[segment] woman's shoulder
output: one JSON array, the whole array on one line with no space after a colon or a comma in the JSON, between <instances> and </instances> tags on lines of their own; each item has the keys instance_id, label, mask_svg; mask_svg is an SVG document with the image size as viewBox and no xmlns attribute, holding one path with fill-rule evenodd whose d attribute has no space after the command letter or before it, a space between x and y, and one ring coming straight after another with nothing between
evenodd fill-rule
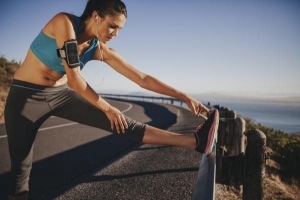
<instances>
[{"instance_id":1,"label":"woman's shoulder","mask_svg":"<svg viewBox=\"0 0 300 200\"><path fill-rule=\"evenodd\" d=\"M64 27L69 27L73 29L73 27L75 15L70 14L65 12L60 12L53 16L52 18L46 25L43 29L43 32L47 34L52 37L55 37L55 30L63 30L66 28Z\"/></svg>"},{"instance_id":2,"label":"woman's shoulder","mask_svg":"<svg viewBox=\"0 0 300 200\"><path fill-rule=\"evenodd\" d=\"M59 12L61 13L58 13L55 15L54 16L51 20L51 21L60 22L64 21L68 21L72 22L74 19L75 15L73 15L69 13L63 12Z\"/></svg>"}]
</instances>

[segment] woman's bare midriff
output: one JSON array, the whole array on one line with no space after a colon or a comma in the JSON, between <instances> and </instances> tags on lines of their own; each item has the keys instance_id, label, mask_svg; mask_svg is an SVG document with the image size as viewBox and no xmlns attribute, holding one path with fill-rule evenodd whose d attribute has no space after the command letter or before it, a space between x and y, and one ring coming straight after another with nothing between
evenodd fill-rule
<instances>
[{"instance_id":1,"label":"woman's bare midriff","mask_svg":"<svg viewBox=\"0 0 300 200\"><path fill-rule=\"evenodd\" d=\"M64 84L67 83L67 77L68 76L59 74L46 66L40 61L37 59L30 49L29 50L24 61L16 72L14 76L14 80L15 79L32 83L44 86L52 87L56 87Z\"/></svg>"}]
</instances>

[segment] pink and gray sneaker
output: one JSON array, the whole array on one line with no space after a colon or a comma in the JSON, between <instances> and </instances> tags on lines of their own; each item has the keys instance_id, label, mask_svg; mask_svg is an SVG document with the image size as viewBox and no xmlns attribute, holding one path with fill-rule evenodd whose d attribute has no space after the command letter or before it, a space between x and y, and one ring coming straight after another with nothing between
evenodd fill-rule
<instances>
[{"instance_id":1,"label":"pink and gray sneaker","mask_svg":"<svg viewBox=\"0 0 300 200\"><path fill-rule=\"evenodd\" d=\"M213 144L214 144L214 140L217 136L217 132L219 123L219 114L218 110L213 110L208 117L208 119L203 123L197 127L195 132L194 133L196 140L196 146L195 150L207 156L212 152Z\"/></svg>"}]
</instances>

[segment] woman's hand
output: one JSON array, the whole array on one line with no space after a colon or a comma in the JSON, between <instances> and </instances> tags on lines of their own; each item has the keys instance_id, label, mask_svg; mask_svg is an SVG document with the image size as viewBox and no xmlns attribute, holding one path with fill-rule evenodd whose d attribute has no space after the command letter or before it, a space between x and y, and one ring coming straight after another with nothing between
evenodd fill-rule
<instances>
[{"instance_id":1,"label":"woman's hand","mask_svg":"<svg viewBox=\"0 0 300 200\"><path fill-rule=\"evenodd\" d=\"M116 129L118 134L120 134L122 130L122 133L125 133L125 129L129 128L128 127L128 125L123 114L116 108L112 106L110 106L108 110L105 113L109 120L110 120L111 126L111 128L113 131L115 127Z\"/></svg>"},{"instance_id":2,"label":"woman's hand","mask_svg":"<svg viewBox=\"0 0 300 200\"><path fill-rule=\"evenodd\" d=\"M211 109L209 109L200 102L197 100L193 98L188 96L186 102L186 103L193 114L194 116L198 116L203 113L206 113L208 116L208 114L210 110Z\"/></svg>"}]
</instances>

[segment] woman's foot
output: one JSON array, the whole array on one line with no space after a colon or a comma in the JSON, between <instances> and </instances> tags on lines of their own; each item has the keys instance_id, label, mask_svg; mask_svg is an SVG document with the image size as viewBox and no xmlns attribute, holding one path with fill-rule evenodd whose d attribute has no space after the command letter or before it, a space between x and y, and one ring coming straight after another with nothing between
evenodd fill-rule
<instances>
[{"instance_id":1,"label":"woman's foot","mask_svg":"<svg viewBox=\"0 0 300 200\"><path fill-rule=\"evenodd\" d=\"M217 132L219 123L219 114L218 110L213 110L210 114L207 120L196 128L196 130L194 134L196 139L196 146L195 150L207 156L211 153L214 141L214 140L216 137Z\"/></svg>"}]
</instances>

